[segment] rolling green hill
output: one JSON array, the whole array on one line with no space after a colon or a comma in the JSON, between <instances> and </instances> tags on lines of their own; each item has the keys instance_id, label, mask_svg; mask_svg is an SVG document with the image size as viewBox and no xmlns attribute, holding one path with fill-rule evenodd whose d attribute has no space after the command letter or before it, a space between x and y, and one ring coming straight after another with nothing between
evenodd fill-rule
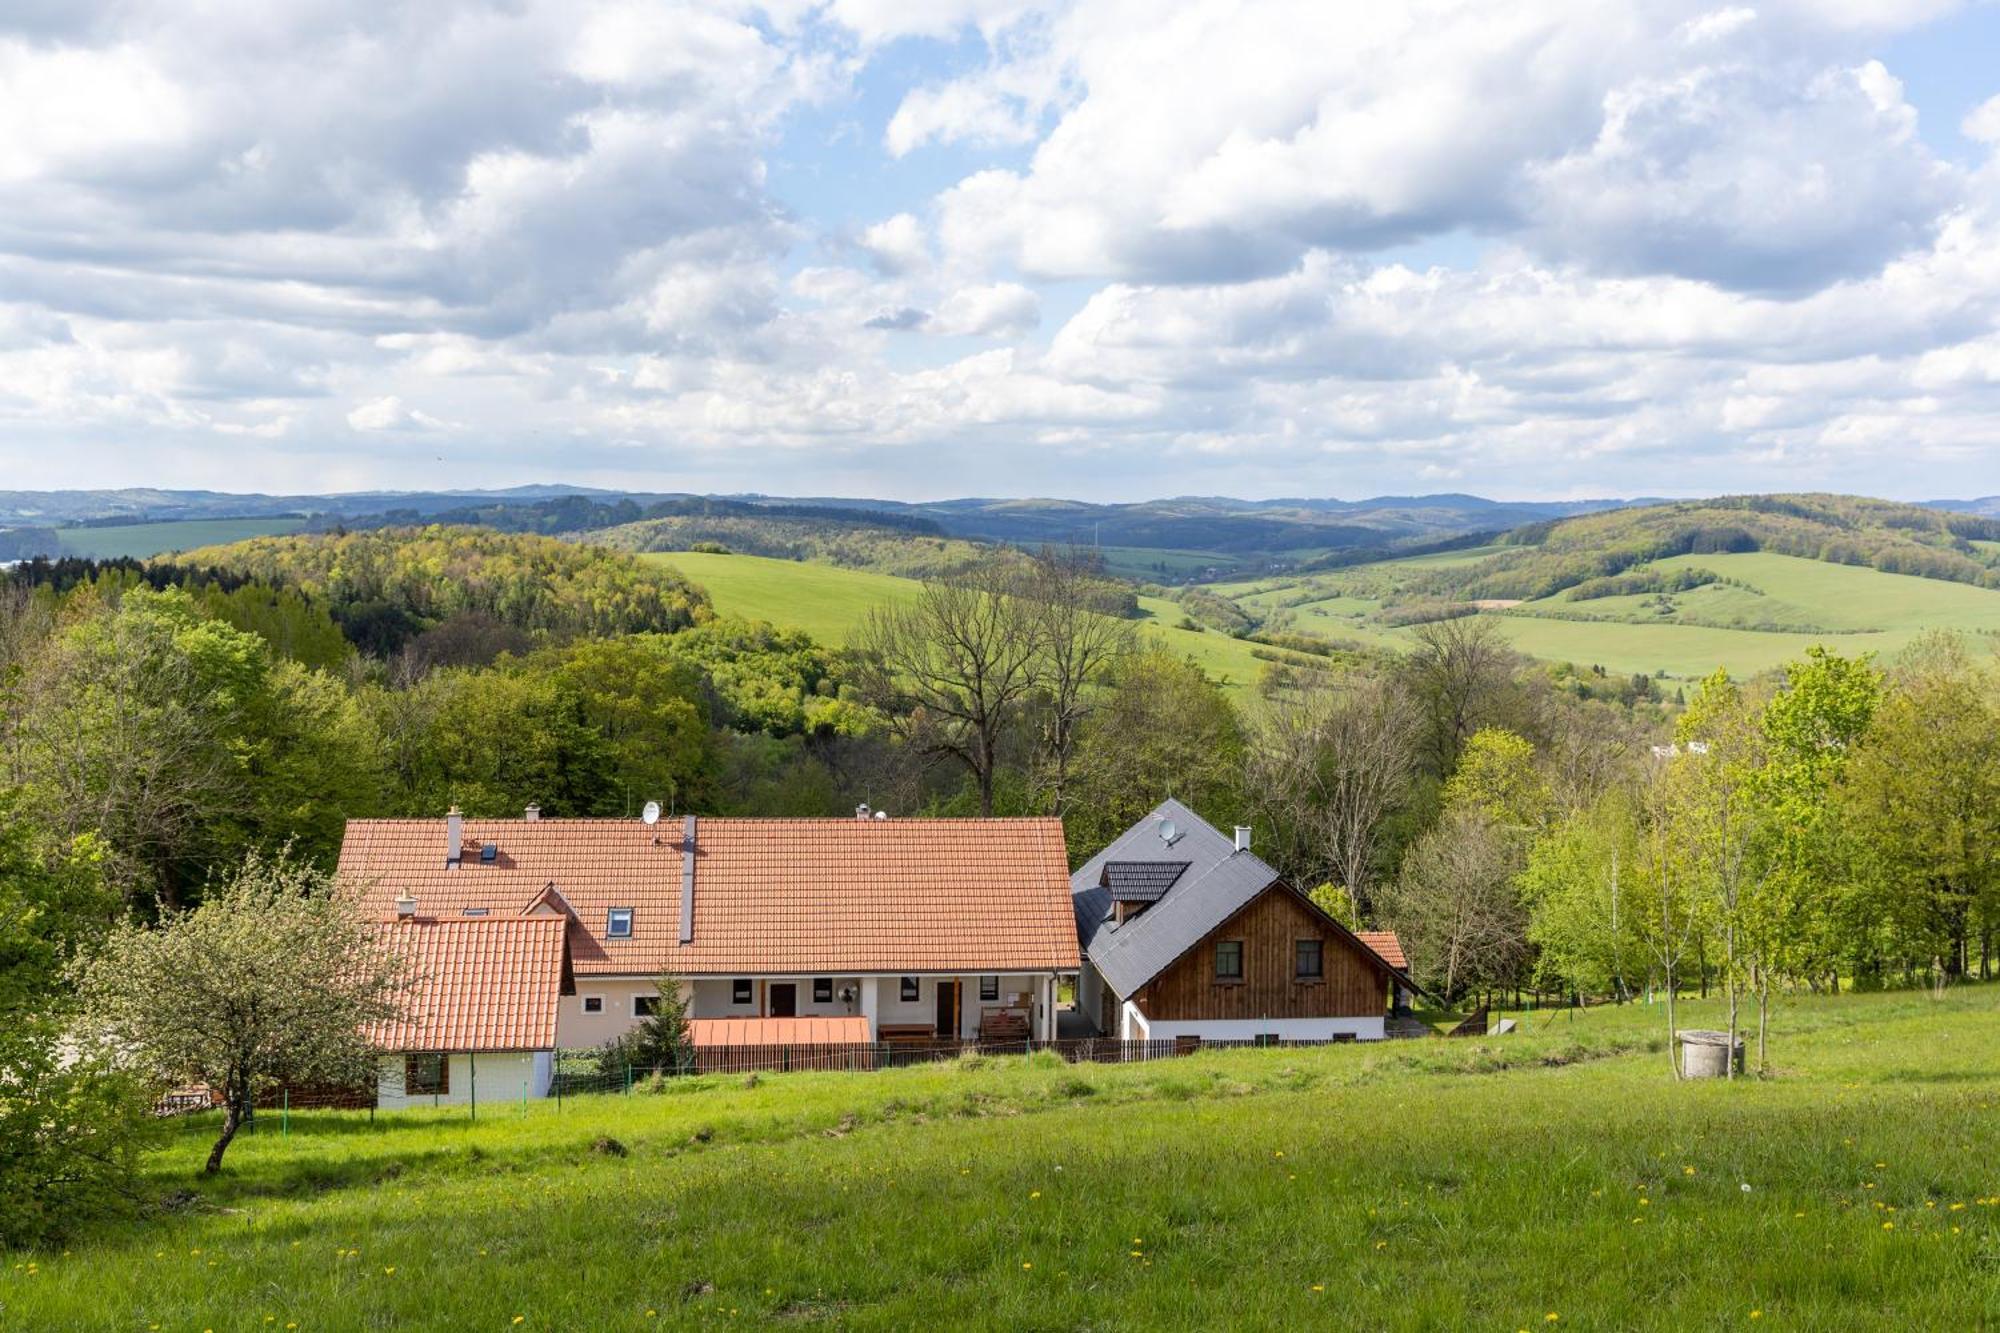
<instances>
[{"instance_id":1,"label":"rolling green hill","mask_svg":"<svg viewBox=\"0 0 2000 1333\"><path fill-rule=\"evenodd\" d=\"M1988 530L1990 519L1878 501L1822 496L1769 496L1667 505L1599 514L1518 530L1496 545L1307 574L1211 585L1211 590L1234 601L1266 631L1288 631L1391 648L1408 642L1416 622L1479 610L1520 650L1538 658L1601 666L1612 672L1698 677L1721 665L1745 676L1780 665L1818 642L1842 652L1892 656L1928 629L2000 635L2000 547Z\"/></svg>"},{"instance_id":2,"label":"rolling green hill","mask_svg":"<svg viewBox=\"0 0 2000 1333\"><path fill-rule=\"evenodd\" d=\"M307 520L295 517L196 519L36 530L44 534L43 548L33 552L54 557L73 557L104 560L124 558L142 559L173 552L237 542L252 537L289 534L302 530Z\"/></svg>"},{"instance_id":3,"label":"rolling green hill","mask_svg":"<svg viewBox=\"0 0 2000 1333\"><path fill-rule=\"evenodd\" d=\"M824 642L843 646L872 606L914 596L920 584L912 579L827 565L740 555L681 552L642 555L641 560L669 565L707 590L718 612L805 630ZM1188 657L1232 691L1253 687L1268 659L1257 654L1285 655L1214 631L1197 632L1177 627L1184 614L1179 606L1160 598L1139 598L1145 631L1169 650Z\"/></svg>"},{"instance_id":4,"label":"rolling green hill","mask_svg":"<svg viewBox=\"0 0 2000 1333\"><path fill-rule=\"evenodd\" d=\"M196 1116L146 1161L145 1196L163 1205L43 1251L0 1254L0 1323L24 1329L650 1329L662 1327L1584 1329L1974 1329L2000 1319L2000 995L1993 986L1958 986L1937 1001L1918 993L1775 998L1774 1079L1673 1084L1661 1052L1662 1010L1647 1004L1527 1015L1508 1037L1201 1053L1180 1059L1070 1066L1054 1055L972 1057L925 1069L698 1077L556 1102L482 1101L476 1121L458 1111L260 1113L216 1179L197 1172L214 1123ZM1718 1025L1722 1004L1686 1002L1688 1026Z\"/></svg>"}]
</instances>

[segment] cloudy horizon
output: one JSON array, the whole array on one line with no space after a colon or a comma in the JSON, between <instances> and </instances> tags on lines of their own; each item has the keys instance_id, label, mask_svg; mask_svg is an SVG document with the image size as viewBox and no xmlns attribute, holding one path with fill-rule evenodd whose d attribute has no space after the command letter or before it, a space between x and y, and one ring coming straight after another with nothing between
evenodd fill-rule
<instances>
[{"instance_id":1,"label":"cloudy horizon","mask_svg":"<svg viewBox=\"0 0 2000 1333\"><path fill-rule=\"evenodd\" d=\"M0 19L0 489L142 485L290 493L568 483L608 489L926 498L1027 494L1110 500L1469 492L1499 498L1597 498L1815 489L1920 499L2000 493L2000 5L1946 0L1516 5L980 0L711 3L164 4L27 1Z\"/></svg>"}]
</instances>

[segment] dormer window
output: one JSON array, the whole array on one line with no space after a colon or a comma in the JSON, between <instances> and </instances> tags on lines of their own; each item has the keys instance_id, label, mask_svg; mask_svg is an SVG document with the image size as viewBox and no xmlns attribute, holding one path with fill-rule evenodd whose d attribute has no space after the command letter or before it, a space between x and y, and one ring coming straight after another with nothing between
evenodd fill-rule
<instances>
[{"instance_id":1,"label":"dormer window","mask_svg":"<svg viewBox=\"0 0 2000 1333\"><path fill-rule=\"evenodd\" d=\"M609 909L607 922L606 939L631 939L633 932L634 909L629 907Z\"/></svg>"}]
</instances>

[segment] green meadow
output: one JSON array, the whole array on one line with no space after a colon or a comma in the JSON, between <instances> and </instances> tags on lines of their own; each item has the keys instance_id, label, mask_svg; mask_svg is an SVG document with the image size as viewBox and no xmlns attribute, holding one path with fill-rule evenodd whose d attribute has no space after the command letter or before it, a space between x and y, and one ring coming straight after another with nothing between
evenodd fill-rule
<instances>
[{"instance_id":1,"label":"green meadow","mask_svg":"<svg viewBox=\"0 0 2000 1333\"><path fill-rule=\"evenodd\" d=\"M145 559L161 554L235 542L258 536L289 534L303 529L306 520L295 518L248 518L244 519L192 520L58 529L62 555L103 560L121 558Z\"/></svg>"},{"instance_id":2,"label":"green meadow","mask_svg":"<svg viewBox=\"0 0 2000 1333\"><path fill-rule=\"evenodd\" d=\"M1617 674L1649 673L1694 680L1724 665L1737 675L1751 675L1796 659L1815 643L1849 654L1871 653L1890 659L1927 630L1942 628L1975 634L2000 633L2000 590L1770 553L1733 553L1680 556L1643 567L1670 573L1689 568L1707 570L1728 581L1672 594L1666 606L1652 593L1571 601L1566 593L1525 602L1490 618L1498 630L1521 652L1540 659L1600 665ZM1366 565L1329 574L1214 585L1215 591L1262 615L1284 607L1299 631L1386 647L1407 646L1412 629L1384 627L1371 618L1384 606L1384 591L1407 573L1476 561L1499 547Z\"/></svg>"},{"instance_id":3,"label":"green meadow","mask_svg":"<svg viewBox=\"0 0 2000 1333\"><path fill-rule=\"evenodd\" d=\"M825 643L844 646L873 607L915 597L920 585L916 580L822 564L731 554L675 552L643 554L640 560L672 566L707 590L719 612L803 630ZM1253 685L1265 664L1251 652L1252 645L1215 631L1194 631L1177 628L1185 613L1166 598L1140 597L1146 632L1169 650L1192 659L1217 680L1238 691Z\"/></svg>"},{"instance_id":4,"label":"green meadow","mask_svg":"<svg viewBox=\"0 0 2000 1333\"><path fill-rule=\"evenodd\" d=\"M1539 1012L1508 1037L1222 1052L1142 1064L1069 1066L1051 1056L973 1058L935 1067L867 1073L705 1077L614 1095L462 1111L298 1114L240 1138L218 1181L197 1175L209 1125L181 1124L146 1165L150 1214L0 1261L0 1325L29 1329L556 1329L808 1323L845 1327L1575 1329L1985 1327L2000 1319L2000 987L1964 987L1939 1000L1917 993L1778 1001L1773 1078L1675 1085L1663 1054L1661 1007ZM1717 1023L1714 1000L1683 1004L1684 1024Z\"/></svg>"}]
</instances>

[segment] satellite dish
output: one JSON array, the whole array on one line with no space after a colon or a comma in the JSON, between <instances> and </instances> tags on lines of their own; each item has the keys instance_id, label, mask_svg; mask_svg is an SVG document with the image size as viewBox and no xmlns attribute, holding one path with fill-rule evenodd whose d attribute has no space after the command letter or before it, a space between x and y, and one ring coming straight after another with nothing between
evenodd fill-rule
<instances>
[{"instance_id":1,"label":"satellite dish","mask_svg":"<svg viewBox=\"0 0 2000 1333\"><path fill-rule=\"evenodd\" d=\"M1180 836L1180 832L1175 822L1170 819L1162 821L1159 829L1159 833L1162 839L1166 844L1171 845Z\"/></svg>"},{"instance_id":2,"label":"satellite dish","mask_svg":"<svg viewBox=\"0 0 2000 1333\"><path fill-rule=\"evenodd\" d=\"M661 807L657 801L648 801L643 809L642 820L647 825L653 825L657 823L661 814Z\"/></svg>"}]
</instances>

